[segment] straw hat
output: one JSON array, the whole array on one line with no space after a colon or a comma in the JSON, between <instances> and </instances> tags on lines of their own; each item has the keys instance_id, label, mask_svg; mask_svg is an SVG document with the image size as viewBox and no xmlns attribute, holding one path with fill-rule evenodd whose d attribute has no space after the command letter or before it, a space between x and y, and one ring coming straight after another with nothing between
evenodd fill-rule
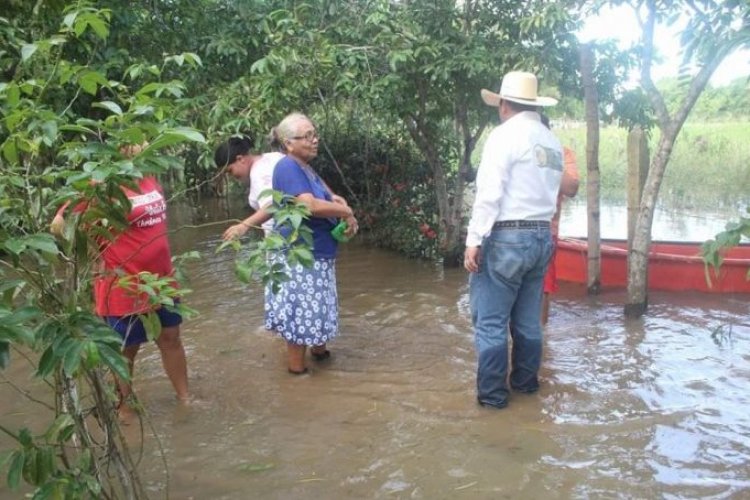
<instances>
[{"instance_id":1,"label":"straw hat","mask_svg":"<svg viewBox=\"0 0 750 500\"><path fill-rule=\"evenodd\" d=\"M504 76L499 94L494 93L486 89L481 89L481 96L486 105L498 107L501 99L523 104L534 106L551 106L556 105L558 101L554 98L537 96L538 84L535 74L527 72L513 71L508 73Z\"/></svg>"}]
</instances>

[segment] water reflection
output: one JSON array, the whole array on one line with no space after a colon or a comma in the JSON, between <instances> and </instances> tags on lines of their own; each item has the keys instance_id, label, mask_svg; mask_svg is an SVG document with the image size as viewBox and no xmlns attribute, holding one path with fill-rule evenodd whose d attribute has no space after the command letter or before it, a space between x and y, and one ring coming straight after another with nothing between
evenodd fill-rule
<instances>
[{"instance_id":1,"label":"water reflection","mask_svg":"<svg viewBox=\"0 0 750 500\"><path fill-rule=\"evenodd\" d=\"M588 298L583 287L563 283L555 299L546 335L541 391L534 395L513 395L509 407L501 411L484 410L475 404L474 383L475 362L465 273L351 243L344 246L338 264L342 335L331 346L333 357L328 364L314 365L311 377L290 377L285 371L285 345L262 329L262 288L242 285L233 277L231 253L215 253L223 227L205 226L176 233L175 248L200 250L204 258L189 269L192 278L189 304L202 314L184 325L192 389L200 400L190 408L177 407L154 346L146 347L136 368L136 386L169 461L169 491L172 498L270 499L365 498L739 498L750 495L750 392L750 326L747 297L653 293L648 317L628 322L622 316L622 291ZM140 467L155 498L165 494L167 481L155 438L146 435ZM6 427L34 423L38 411L6 386L0 386L1 418ZM9 376L33 389L22 364L14 364ZM719 343L714 334L721 325L731 325L731 334ZM138 429L127 429L134 450L141 448ZM0 498L18 497L0 487Z\"/></svg>"},{"instance_id":2,"label":"water reflection","mask_svg":"<svg viewBox=\"0 0 750 500\"><path fill-rule=\"evenodd\" d=\"M706 241L725 229L726 224L731 221L737 221L741 215L747 216L745 211L722 210L712 211L693 209L674 209L662 207L657 207L654 212L654 218L652 228L652 236L653 240L674 241ZM602 203L600 210L600 229L602 238L621 239L627 239L627 208L625 204L607 203ZM569 200L564 204L561 213L560 234L573 237L584 237L587 233L587 209L585 201L579 195L579 199Z\"/></svg>"}]
</instances>

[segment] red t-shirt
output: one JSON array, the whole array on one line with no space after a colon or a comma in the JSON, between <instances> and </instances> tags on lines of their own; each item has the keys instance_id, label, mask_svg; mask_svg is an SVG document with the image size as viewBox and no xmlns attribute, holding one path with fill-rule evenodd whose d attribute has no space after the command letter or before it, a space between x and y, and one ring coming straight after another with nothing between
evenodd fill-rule
<instances>
[{"instance_id":1,"label":"red t-shirt","mask_svg":"<svg viewBox=\"0 0 750 500\"><path fill-rule=\"evenodd\" d=\"M147 294L137 291L134 286L122 287L118 283L123 277L145 271L162 276L171 276L173 272L170 249L167 235L166 204L161 187L154 177L146 177L138 182L140 193L121 187L133 205L128 220L131 225L113 240L104 242L101 248L104 271L94 279L94 293L96 313L101 316L122 316L136 314L151 310Z\"/></svg>"}]
</instances>

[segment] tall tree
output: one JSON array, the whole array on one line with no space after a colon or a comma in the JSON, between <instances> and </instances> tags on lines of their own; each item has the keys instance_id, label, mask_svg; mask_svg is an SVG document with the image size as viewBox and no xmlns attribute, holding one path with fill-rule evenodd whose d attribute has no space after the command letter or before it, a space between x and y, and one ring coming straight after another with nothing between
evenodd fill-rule
<instances>
[{"instance_id":1,"label":"tall tree","mask_svg":"<svg viewBox=\"0 0 750 500\"><path fill-rule=\"evenodd\" d=\"M708 0L660 1L646 0L633 5L642 29L640 82L656 116L656 123L661 134L652 159L643 192L636 222L635 233L629 255L627 302L624 311L627 316L641 316L647 308L647 267L654 210L665 171L668 164L676 138L699 97L706 87L710 78L725 57L740 47L750 46L750 4L743 0L716 1ZM655 30L658 24L667 24L682 19L687 19L687 25L682 33L681 42L683 50L684 94L676 111L672 112L667 107L663 96L654 83L651 75L655 52Z\"/></svg>"},{"instance_id":2,"label":"tall tree","mask_svg":"<svg viewBox=\"0 0 750 500\"><path fill-rule=\"evenodd\" d=\"M423 155L431 171L439 216L439 247L445 263L451 265L457 262L463 247L461 239L464 223L463 214L465 185L473 178L471 157L479 138L494 114L485 108L479 98L478 90L483 87L496 89L503 74L510 70L522 68L552 79L575 67L575 41L570 35L573 23L565 2L556 3L472 0L461 2L451 0L433 1L414 0L402 3L393 2L382 7L372 29L376 30L373 39L375 59L380 62L382 85L373 101L399 119Z\"/></svg>"}]
</instances>

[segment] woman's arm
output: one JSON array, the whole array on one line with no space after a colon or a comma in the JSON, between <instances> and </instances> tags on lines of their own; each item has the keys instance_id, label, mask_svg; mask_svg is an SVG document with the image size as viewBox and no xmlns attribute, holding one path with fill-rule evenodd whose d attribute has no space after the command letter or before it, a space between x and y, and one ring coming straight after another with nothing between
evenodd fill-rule
<instances>
[{"instance_id":1,"label":"woman's arm","mask_svg":"<svg viewBox=\"0 0 750 500\"><path fill-rule=\"evenodd\" d=\"M348 218L353 216L353 212L350 207L344 204L315 198L311 193L302 193L295 198L298 202L307 206L313 216L324 218L329 217Z\"/></svg>"}]
</instances>

